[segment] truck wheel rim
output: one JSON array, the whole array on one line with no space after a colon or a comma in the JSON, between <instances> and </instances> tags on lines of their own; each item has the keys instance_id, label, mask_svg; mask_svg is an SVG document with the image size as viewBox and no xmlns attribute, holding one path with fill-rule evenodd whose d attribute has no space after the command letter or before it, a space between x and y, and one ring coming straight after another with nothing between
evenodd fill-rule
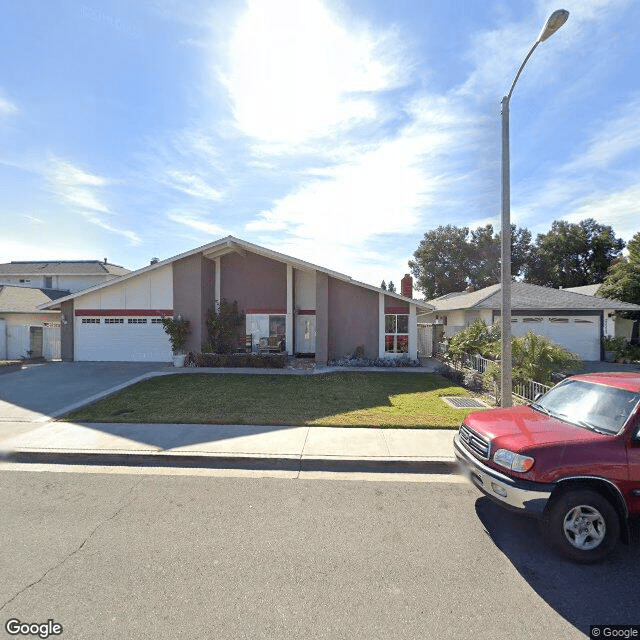
<instances>
[{"instance_id":1,"label":"truck wheel rim","mask_svg":"<svg viewBox=\"0 0 640 640\"><path fill-rule=\"evenodd\" d=\"M603 517L598 510L590 506L584 505L573 507L565 516L563 526L565 536L568 542L574 547L580 550L586 551L594 549L604 540L606 533L606 525Z\"/></svg>"}]
</instances>

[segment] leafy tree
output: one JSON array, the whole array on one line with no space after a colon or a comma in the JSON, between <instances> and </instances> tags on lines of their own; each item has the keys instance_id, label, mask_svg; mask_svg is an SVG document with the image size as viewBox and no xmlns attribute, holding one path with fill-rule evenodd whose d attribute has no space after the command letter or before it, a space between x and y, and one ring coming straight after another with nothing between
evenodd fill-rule
<instances>
[{"instance_id":1,"label":"leafy tree","mask_svg":"<svg viewBox=\"0 0 640 640\"><path fill-rule=\"evenodd\" d=\"M629 257L623 257L614 264L599 291L599 295L608 298L613 298L625 302L640 304L640 232L637 232L628 244ZM625 316L636 320L640 319L640 312L625 312Z\"/></svg>"},{"instance_id":2,"label":"leafy tree","mask_svg":"<svg viewBox=\"0 0 640 640\"><path fill-rule=\"evenodd\" d=\"M233 352L237 346L240 336L243 332L245 316L244 312L239 311L237 301L230 303L224 298L220 302L218 309L210 309L207 314L206 322L210 344L214 352L221 354Z\"/></svg>"},{"instance_id":3,"label":"leafy tree","mask_svg":"<svg viewBox=\"0 0 640 640\"><path fill-rule=\"evenodd\" d=\"M393 282L391 280L388 285L388 291L393 293L396 292L396 288Z\"/></svg>"},{"instance_id":4,"label":"leafy tree","mask_svg":"<svg viewBox=\"0 0 640 640\"><path fill-rule=\"evenodd\" d=\"M470 284L477 288L482 288L500 282L500 234L495 232L491 224L471 231L466 227L460 228L448 224L426 233L409 265L416 282L416 286L428 299L464 289ZM526 229L512 226L512 251L511 272L514 277L522 275L531 250L531 233Z\"/></svg>"},{"instance_id":5,"label":"leafy tree","mask_svg":"<svg viewBox=\"0 0 640 640\"><path fill-rule=\"evenodd\" d=\"M593 219L586 219L578 223L571 223L561 220L553 222L551 229L547 234L538 234L531 258L525 272L525 282L554 288L582 286L603 281L612 265L620 256L625 244L623 240L615 237L612 227L599 224Z\"/></svg>"}]
</instances>

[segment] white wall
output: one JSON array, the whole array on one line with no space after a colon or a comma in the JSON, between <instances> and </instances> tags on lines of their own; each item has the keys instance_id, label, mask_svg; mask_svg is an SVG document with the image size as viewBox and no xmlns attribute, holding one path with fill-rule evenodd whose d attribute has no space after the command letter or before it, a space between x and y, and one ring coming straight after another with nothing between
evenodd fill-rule
<instances>
[{"instance_id":1,"label":"white wall","mask_svg":"<svg viewBox=\"0 0 640 640\"><path fill-rule=\"evenodd\" d=\"M295 294L294 292L295 305L298 309L307 310L316 310L316 271L303 271L295 268Z\"/></svg>"},{"instance_id":2,"label":"white wall","mask_svg":"<svg viewBox=\"0 0 640 640\"><path fill-rule=\"evenodd\" d=\"M81 310L92 309L98 310L119 309L173 309L173 274L171 264L139 275L96 291L76 298L75 303L75 309Z\"/></svg>"}]
</instances>

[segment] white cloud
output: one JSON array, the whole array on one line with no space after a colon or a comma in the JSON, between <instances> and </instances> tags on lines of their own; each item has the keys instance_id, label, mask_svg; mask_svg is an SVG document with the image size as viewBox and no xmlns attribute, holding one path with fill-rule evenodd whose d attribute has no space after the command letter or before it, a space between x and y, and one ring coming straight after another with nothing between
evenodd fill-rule
<instances>
[{"instance_id":1,"label":"white cloud","mask_svg":"<svg viewBox=\"0 0 640 640\"><path fill-rule=\"evenodd\" d=\"M18 107L15 104L0 96L0 116L9 116L17 114L19 111Z\"/></svg>"},{"instance_id":2,"label":"white cloud","mask_svg":"<svg viewBox=\"0 0 640 640\"><path fill-rule=\"evenodd\" d=\"M166 214L166 218L182 226L217 237L224 235L224 230L218 225L205 221L200 215L192 213L179 211L171 211Z\"/></svg>"},{"instance_id":3,"label":"white cloud","mask_svg":"<svg viewBox=\"0 0 640 640\"><path fill-rule=\"evenodd\" d=\"M214 201L220 200L223 195L220 191L212 187L205 182L203 178L196 174L169 168L166 172L168 186L196 198Z\"/></svg>"},{"instance_id":4,"label":"white cloud","mask_svg":"<svg viewBox=\"0 0 640 640\"><path fill-rule=\"evenodd\" d=\"M139 235L133 231L126 229L120 229L104 219L104 215L114 216L105 203L100 198L99 189L111 184L110 180L96 174L90 173L66 161L56 158L51 158L47 168L47 177L54 191L61 199L65 203L81 214L86 220L105 230L127 238L133 246L142 243Z\"/></svg>"},{"instance_id":5,"label":"white cloud","mask_svg":"<svg viewBox=\"0 0 640 640\"><path fill-rule=\"evenodd\" d=\"M619 109L616 116L606 123L594 123L596 130L589 141L587 149L571 162L563 167L563 172L582 171L589 169L607 167L626 153L640 147L640 96L636 95Z\"/></svg>"},{"instance_id":6,"label":"white cloud","mask_svg":"<svg viewBox=\"0 0 640 640\"><path fill-rule=\"evenodd\" d=\"M295 143L329 134L377 118L378 112L372 93L390 89L402 83L401 62L389 56L388 49L394 37L390 34L374 34L362 27L351 25L347 28L320 0L274 0L268 3L250 0L246 11L240 19L231 42L229 68L219 74L233 101L235 121L238 128L248 136L266 142ZM400 53L396 42L395 53Z\"/></svg>"},{"instance_id":7,"label":"white cloud","mask_svg":"<svg viewBox=\"0 0 640 640\"><path fill-rule=\"evenodd\" d=\"M586 200L561 217L570 222L578 222L587 218L594 218L601 224L612 226L617 236L621 237L626 241L630 240L640 229L638 213L638 202L640 202L640 181L622 190L608 193L591 193Z\"/></svg>"},{"instance_id":8,"label":"white cloud","mask_svg":"<svg viewBox=\"0 0 640 640\"><path fill-rule=\"evenodd\" d=\"M48 178L57 194L66 202L77 207L105 213L109 211L107 206L100 200L96 188L108 185L108 180L97 175L89 173L69 163L57 158L51 158L48 169Z\"/></svg>"}]
</instances>

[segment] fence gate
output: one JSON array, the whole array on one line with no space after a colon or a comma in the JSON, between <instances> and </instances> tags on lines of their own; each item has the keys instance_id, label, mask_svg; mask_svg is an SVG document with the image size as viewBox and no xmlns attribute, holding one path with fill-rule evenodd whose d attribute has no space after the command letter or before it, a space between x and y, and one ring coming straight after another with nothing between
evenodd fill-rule
<instances>
[{"instance_id":1,"label":"fence gate","mask_svg":"<svg viewBox=\"0 0 640 640\"><path fill-rule=\"evenodd\" d=\"M433 353L433 346L434 326L429 324L418 324L418 356L432 357Z\"/></svg>"}]
</instances>

